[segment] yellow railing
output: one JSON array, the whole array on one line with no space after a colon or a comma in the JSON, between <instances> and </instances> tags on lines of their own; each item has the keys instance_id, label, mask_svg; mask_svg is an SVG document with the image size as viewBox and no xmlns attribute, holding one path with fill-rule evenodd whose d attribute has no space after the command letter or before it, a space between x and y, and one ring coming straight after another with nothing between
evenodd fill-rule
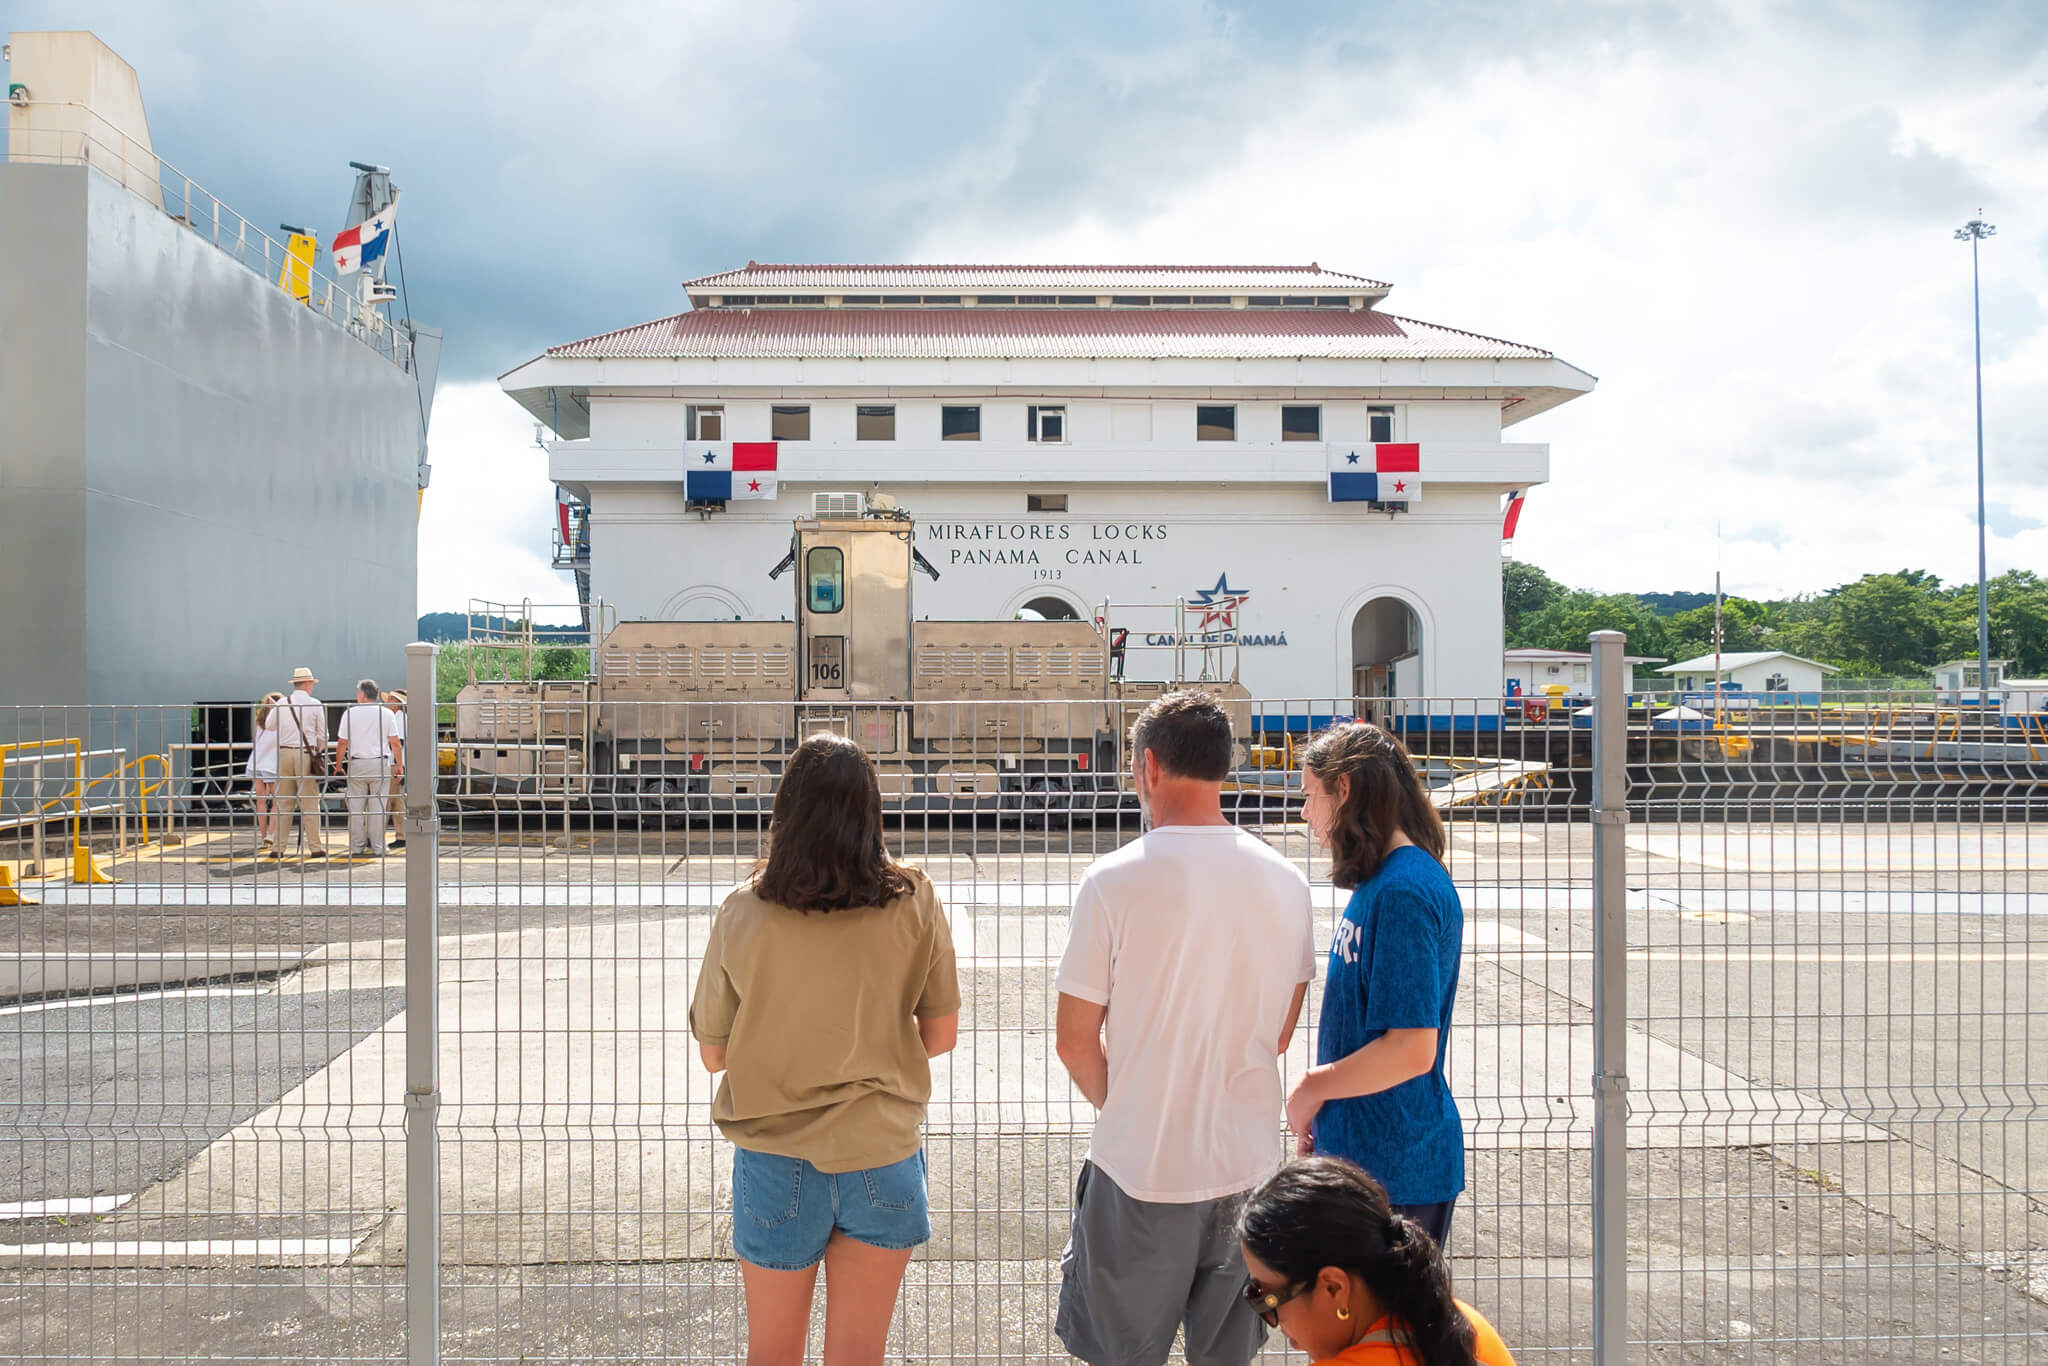
<instances>
[{"instance_id":1,"label":"yellow railing","mask_svg":"<svg viewBox=\"0 0 2048 1366\"><path fill-rule=\"evenodd\" d=\"M133 771L139 784L131 791L137 802L142 846L151 843L149 825L149 797L159 793L165 794L165 826L170 824L171 763L168 754L147 753L124 762L112 771L86 782L83 791L89 791L99 784L112 782ZM146 768L152 762L159 766L159 779L152 783L147 779Z\"/></svg>"},{"instance_id":2,"label":"yellow railing","mask_svg":"<svg viewBox=\"0 0 2048 1366\"><path fill-rule=\"evenodd\" d=\"M41 832L55 810L55 822L69 827L68 849L71 877L74 882L102 882L113 881L95 862L86 839L86 821L90 816L111 812L122 822L116 849L126 848L127 795L137 798L143 845L150 843L149 798L161 794L165 800L165 825L170 815L171 765L167 754L145 754L130 760L121 749L88 750L78 737L63 737L0 744L0 780L10 767L34 768L38 791L23 814L0 821L0 828L34 827L37 832L35 859L39 876L48 876ZM71 768L65 791L46 799L40 797L41 775L51 763ZM103 784L113 784L133 773L136 786L107 804L89 805L87 796ZM89 779L86 775L87 760L109 756L121 760L112 771ZM153 781L147 776L150 764L157 765L158 777Z\"/></svg>"}]
</instances>

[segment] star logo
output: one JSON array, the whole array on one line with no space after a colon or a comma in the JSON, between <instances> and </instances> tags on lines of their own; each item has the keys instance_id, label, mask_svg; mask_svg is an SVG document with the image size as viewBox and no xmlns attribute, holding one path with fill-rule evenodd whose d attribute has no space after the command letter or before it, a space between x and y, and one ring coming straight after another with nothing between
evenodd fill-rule
<instances>
[{"instance_id":1,"label":"star logo","mask_svg":"<svg viewBox=\"0 0 2048 1366\"><path fill-rule=\"evenodd\" d=\"M759 492L761 487L759 479L749 480L748 489L752 492Z\"/></svg>"},{"instance_id":2,"label":"star logo","mask_svg":"<svg viewBox=\"0 0 2048 1366\"><path fill-rule=\"evenodd\" d=\"M1398 493L1406 491L1406 482L1397 480L1393 486L1394 491Z\"/></svg>"},{"instance_id":3,"label":"star logo","mask_svg":"<svg viewBox=\"0 0 2048 1366\"><path fill-rule=\"evenodd\" d=\"M1359 456L1357 452L1353 451L1347 455L1347 464L1354 465L1359 463Z\"/></svg>"},{"instance_id":4,"label":"star logo","mask_svg":"<svg viewBox=\"0 0 2048 1366\"><path fill-rule=\"evenodd\" d=\"M1213 587L1197 591L1192 604L1202 608L1201 628L1206 631L1212 629L1235 630L1237 612L1252 590L1233 588L1228 582L1227 573L1223 573Z\"/></svg>"},{"instance_id":5,"label":"star logo","mask_svg":"<svg viewBox=\"0 0 2048 1366\"><path fill-rule=\"evenodd\" d=\"M707 450L702 456L703 461L708 465L715 463L716 457L715 452Z\"/></svg>"}]
</instances>

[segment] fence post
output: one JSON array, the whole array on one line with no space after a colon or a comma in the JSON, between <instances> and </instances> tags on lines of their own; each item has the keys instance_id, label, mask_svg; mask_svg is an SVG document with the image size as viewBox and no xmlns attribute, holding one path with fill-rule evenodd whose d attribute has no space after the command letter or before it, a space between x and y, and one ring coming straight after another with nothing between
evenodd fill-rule
<instances>
[{"instance_id":1,"label":"fence post","mask_svg":"<svg viewBox=\"0 0 2048 1366\"><path fill-rule=\"evenodd\" d=\"M406 1184L406 1359L409 1366L431 1366L439 1360L440 1250L438 1007L438 866L436 644L416 642L407 646L406 760L403 827L406 833L405 960L406 1033L405 1158Z\"/></svg>"},{"instance_id":2,"label":"fence post","mask_svg":"<svg viewBox=\"0 0 2048 1366\"><path fill-rule=\"evenodd\" d=\"M1593 1083L1593 1357L1598 1366L1622 1366L1626 1359L1628 1265L1627 1260L1627 932L1625 870L1627 699L1623 684L1625 637L1620 631L1597 631L1590 636L1593 659L1593 892L1595 920L1593 1004L1594 1030Z\"/></svg>"}]
</instances>

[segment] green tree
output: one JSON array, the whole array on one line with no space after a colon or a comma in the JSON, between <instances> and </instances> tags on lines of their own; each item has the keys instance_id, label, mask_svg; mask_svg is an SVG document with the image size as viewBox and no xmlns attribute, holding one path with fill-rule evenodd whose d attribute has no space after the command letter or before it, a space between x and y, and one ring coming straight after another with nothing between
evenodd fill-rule
<instances>
[{"instance_id":1,"label":"green tree","mask_svg":"<svg viewBox=\"0 0 2048 1366\"><path fill-rule=\"evenodd\" d=\"M1768 612L1765 605L1745 598L1731 597L1724 600L1721 614L1723 650L1727 652L1746 651L1768 648ZM1713 652L1715 608L1710 604L1678 612L1666 619L1669 643L1677 658L1687 658Z\"/></svg>"},{"instance_id":2,"label":"green tree","mask_svg":"<svg viewBox=\"0 0 2048 1366\"><path fill-rule=\"evenodd\" d=\"M1901 675L1919 672L1935 663L1942 642L1943 606L1939 599L1939 580L1920 570L1871 575L1836 589L1833 596L1836 631L1841 647L1851 662L1874 673Z\"/></svg>"},{"instance_id":3,"label":"green tree","mask_svg":"<svg viewBox=\"0 0 2048 1366\"><path fill-rule=\"evenodd\" d=\"M1569 590L1551 578L1536 565L1512 559L1503 566L1503 592L1505 639L1510 646L1529 645L1522 635L1528 619L1568 594Z\"/></svg>"},{"instance_id":4,"label":"green tree","mask_svg":"<svg viewBox=\"0 0 2048 1366\"><path fill-rule=\"evenodd\" d=\"M1588 649L1588 636L1595 630L1621 630L1628 635L1627 653L1654 656L1668 654L1668 633L1665 622L1630 594L1599 595L1574 591L1566 593L1526 620L1520 644L1531 647L1582 651Z\"/></svg>"},{"instance_id":5,"label":"green tree","mask_svg":"<svg viewBox=\"0 0 2048 1366\"><path fill-rule=\"evenodd\" d=\"M2013 570L1989 582L1992 656L2012 659L2013 675L2033 678L2048 675L2048 583L2031 571ZM1971 596L1972 624L1971 647L1962 653L1975 657L1974 592Z\"/></svg>"}]
</instances>

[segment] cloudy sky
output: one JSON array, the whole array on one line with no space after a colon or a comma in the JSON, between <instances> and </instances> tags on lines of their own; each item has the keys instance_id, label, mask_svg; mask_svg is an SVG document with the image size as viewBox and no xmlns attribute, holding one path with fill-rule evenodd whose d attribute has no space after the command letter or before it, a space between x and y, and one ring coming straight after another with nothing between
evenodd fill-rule
<instances>
[{"instance_id":1,"label":"cloudy sky","mask_svg":"<svg viewBox=\"0 0 2048 1366\"><path fill-rule=\"evenodd\" d=\"M140 70L158 152L255 219L340 224L354 158L388 163L405 192L401 239L416 315L449 331L422 542L421 608L456 608L468 595L566 597L566 581L544 567L551 493L529 423L491 380L549 344L680 310L682 279L753 260L1316 262L1394 282L1389 310L1545 346L1601 378L1596 394L1510 430L1553 445L1553 482L1533 493L1516 552L1570 583L1605 589L1701 588L1721 566L1733 592L1818 590L1867 571L1914 567L1961 579L1975 572L1969 249L1951 234L1979 210L2000 229L1982 256L1991 569L2048 567L2048 9L2040 4L1515 3L1511 4L940 3L370 3L330 9L209 3L59 4L14 0L9 28L91 27Z\"/></svg>"}]
</instances>

